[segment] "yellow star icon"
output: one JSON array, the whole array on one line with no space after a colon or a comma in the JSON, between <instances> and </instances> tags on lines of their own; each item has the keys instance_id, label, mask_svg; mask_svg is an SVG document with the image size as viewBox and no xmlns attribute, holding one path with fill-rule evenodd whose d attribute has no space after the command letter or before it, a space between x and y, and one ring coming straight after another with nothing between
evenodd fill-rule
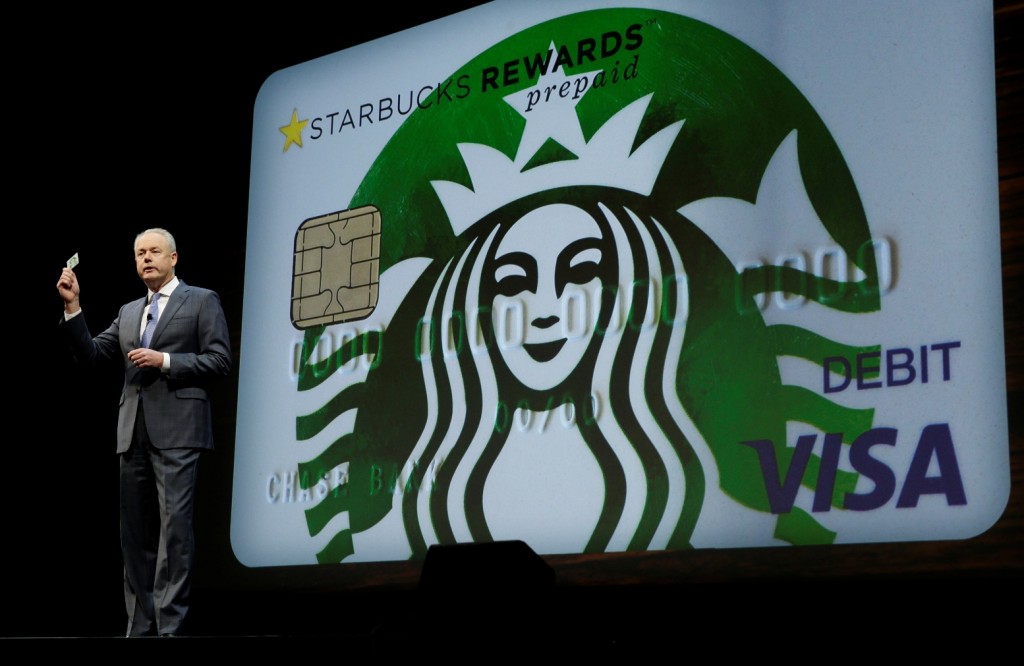
<instances>
[{"instance_id":1,"label":"yellow star icon","mask_svg":"<svg viewBox=\"0 0 1024 666\"><path fill-rule=\"evenodd\" d=\"M293 143L298 145L301 149L302 145L302 130L309 123L308 119L300 121L298 118L297 109L294 109L292 114L290 123L279 128L280 132L285 135L286 138L282 152L286 152Z\"/></svg>"}]
</instances>

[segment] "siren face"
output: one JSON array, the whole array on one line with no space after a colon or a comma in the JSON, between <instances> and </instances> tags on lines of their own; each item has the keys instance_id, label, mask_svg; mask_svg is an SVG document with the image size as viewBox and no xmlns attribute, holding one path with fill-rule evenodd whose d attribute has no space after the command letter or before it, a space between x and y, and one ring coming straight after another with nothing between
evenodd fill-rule
<instances>
[{"instance_id":1,"label":"siren face","mask_svg":"<svg viewBox=\"0 0 1024 666\"><path fill-rule=\"evenodd\" d=\"M597 222L581 208L565 204L552 204L532 211L515 222L498 244L493 265L489 271L496 287L492 313L499 350L506 364L524 385L535 390L549 389L563 382L579 364L594 334L594 315L590 305L600 288L605 254L603 234Z\"/></svg>"}]
</instances>

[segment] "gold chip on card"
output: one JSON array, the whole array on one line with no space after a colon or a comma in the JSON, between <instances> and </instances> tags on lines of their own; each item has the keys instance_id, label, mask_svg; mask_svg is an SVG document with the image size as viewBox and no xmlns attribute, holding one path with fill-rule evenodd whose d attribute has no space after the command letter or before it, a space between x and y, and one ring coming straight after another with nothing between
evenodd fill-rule
<instances>
[{"instance_id":1,"label":"gold chip on card","mask_svg":"<svg viewBox=\"0 0 1024 666\"><path fill-rule=\"evenodd\" d=\"M329 325L366 318L375 310L378 298L381 217L379 209L374 206L365 206L359 208L331 213L305 220L299 227L295 236L291 306L291 320L296 328L303 329L321 325Z\"/></svg>"}]
</instances>

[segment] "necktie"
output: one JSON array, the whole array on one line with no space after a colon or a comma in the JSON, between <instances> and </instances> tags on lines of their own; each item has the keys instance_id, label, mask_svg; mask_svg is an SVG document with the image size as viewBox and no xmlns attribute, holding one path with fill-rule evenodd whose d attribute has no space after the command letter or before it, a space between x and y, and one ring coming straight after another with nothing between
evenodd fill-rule
<instances>
[{"instance_id":1,"label":"necktie","mask_svg":"<svg viewBox=\"0 0 1024 666\"><path fill-rule=\"evenodd\" d=\"M141 339L141 347L148 348L159 317L158 300L161 295L159 292L153 296L147 317L147 323Z\"/></svg>"}]
</instances>

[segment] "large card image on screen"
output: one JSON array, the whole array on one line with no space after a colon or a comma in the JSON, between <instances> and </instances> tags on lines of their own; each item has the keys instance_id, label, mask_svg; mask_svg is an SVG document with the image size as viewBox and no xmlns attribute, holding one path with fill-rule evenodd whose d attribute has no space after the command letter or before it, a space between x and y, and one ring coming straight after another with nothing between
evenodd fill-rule
<instances>
[{"instance_id":1,"label":"large card image on screen","mask_svg":"<svg viewBox=\"0 0 1024 666\"><path fill-rule=\"evenodd\" d=\"M999 456L965 456L970 429L950 412L922 421L887 410L897 390L901 400L934 402L933 387L959 380L969 332L924 330L886 314L897 286L896 249L905 237L876 229L840 143L804 93L772 61L720 27L667 10L631 8L583 10L528 22L514 31L476 30L460 15L447 20L454 43L431 47L438 33L416 30L277 73L264 85L256 110L232 535L238 558L254 566L420 558L432 544L521 539L542 554L968 537L996 519L1001 500L967 502L973 479L991 473ZM438 50L431 62L411 62L431 48ZM481 21L501 8L483 7Z\"/></svg>"}]
</instances>

